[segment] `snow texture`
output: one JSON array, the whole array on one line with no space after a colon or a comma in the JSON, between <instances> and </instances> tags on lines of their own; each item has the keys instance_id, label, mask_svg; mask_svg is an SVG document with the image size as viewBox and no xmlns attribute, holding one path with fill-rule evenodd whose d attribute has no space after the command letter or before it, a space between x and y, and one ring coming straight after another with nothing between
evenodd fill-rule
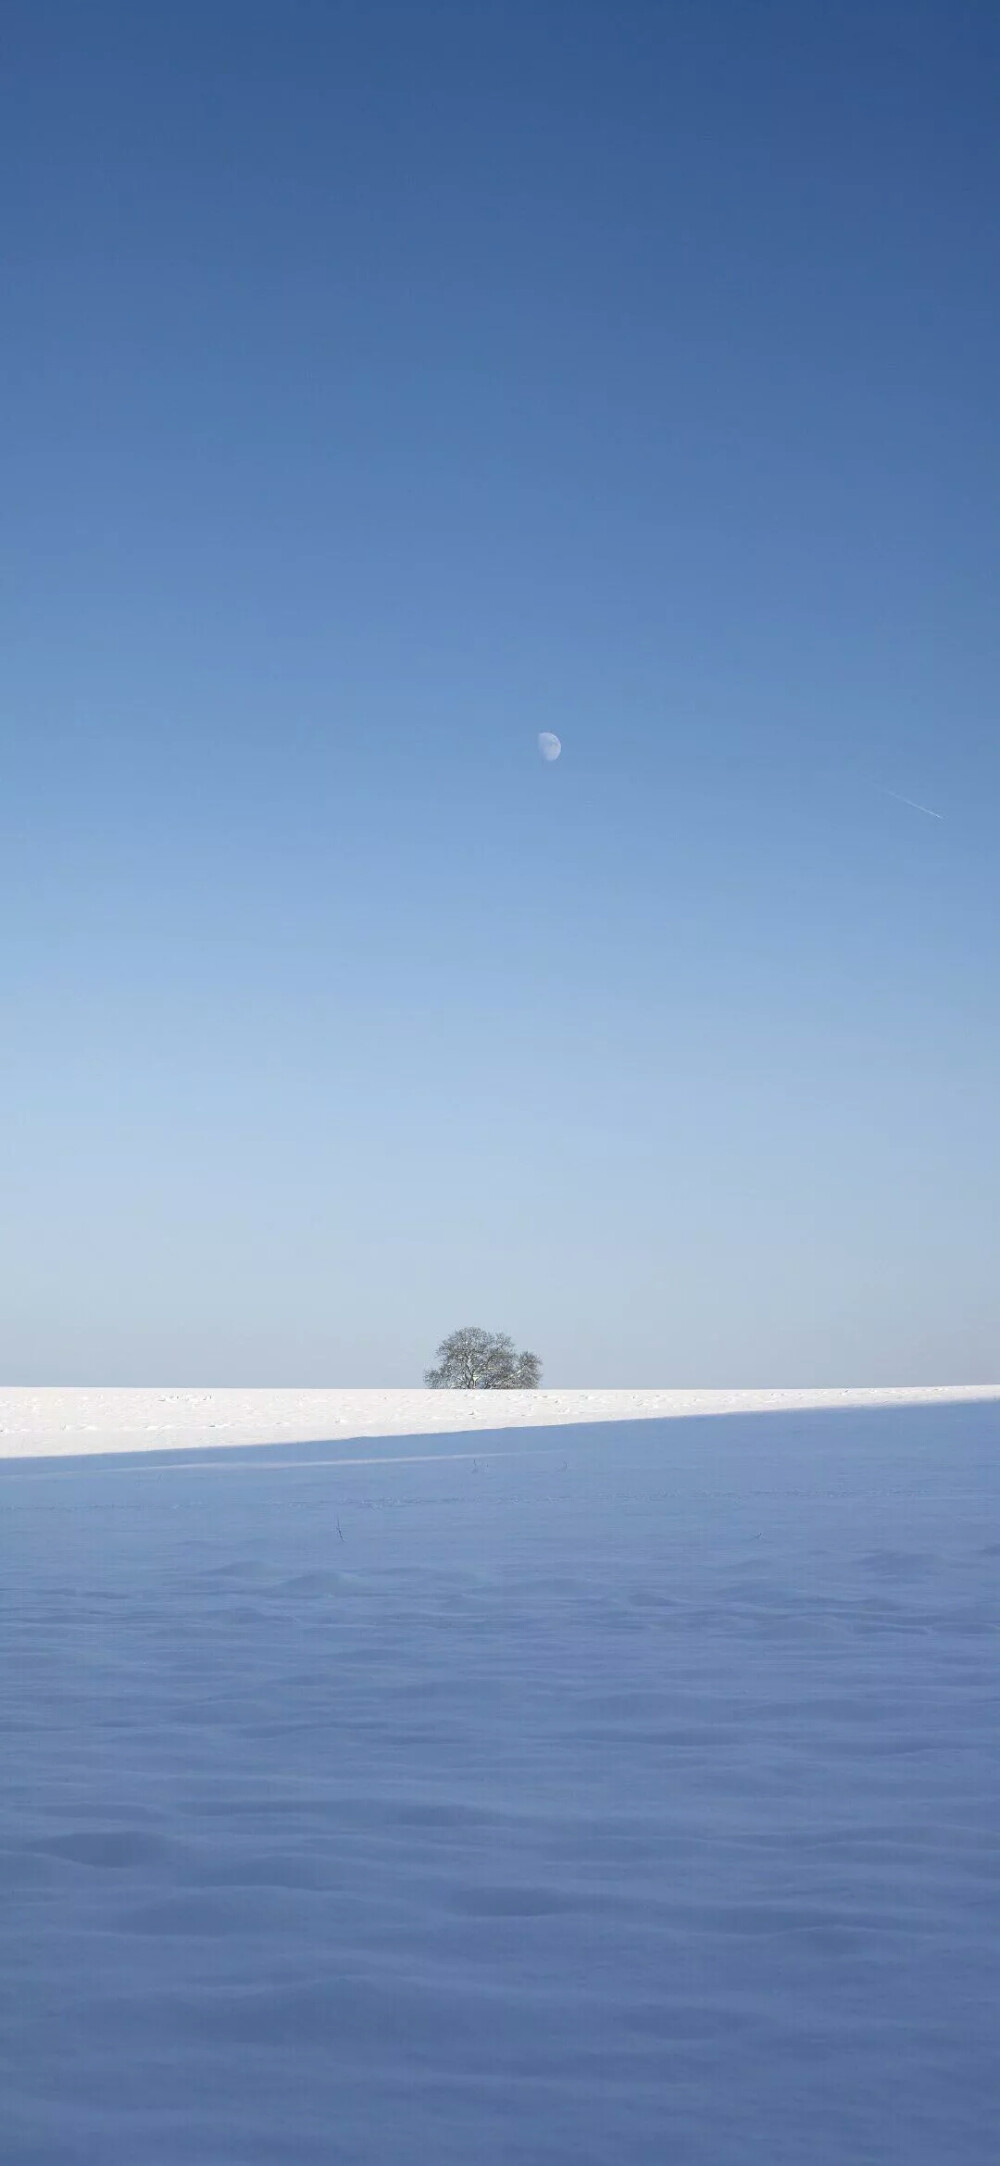
<instances>
[{"instance_id":1,"label":"snow texture","mask_svg":"<svg viewBox=\"0 0 1000 2166\"><path fill-rule=\"evenodd\" d=\"M0 1458L157 1449L197 1449L216 1443L261 1443L437 1434L472 1429L540 1426L808 1409L957 1403L1000 1398L1000 1386L922 1387L892 1388L740 1390L549 1390L495 1392L416 1389L199 1389L0 1387Z\"/></svg>"},{"instance_id":2,"label":"snow texture","mask_svg":"<svg viewBox=\"0 0 1000 2166\"><path fill-rule=\"evenodd\" d=\"M994 2020L1000 1994L997 1402L933 1403L676 1418L344 1446L330 1441L7 1462L0 1469L4 1604L2 1813L4 2166L905 2166L992 2166L1000 2107Z\"/></svg>"}]
</instances>

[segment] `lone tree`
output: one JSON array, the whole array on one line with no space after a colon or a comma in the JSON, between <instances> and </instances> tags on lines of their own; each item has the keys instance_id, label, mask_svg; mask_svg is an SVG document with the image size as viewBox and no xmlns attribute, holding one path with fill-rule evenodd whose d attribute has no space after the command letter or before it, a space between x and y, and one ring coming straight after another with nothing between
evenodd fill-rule
<instances>
[{"instance_id":1,"label":"lone tree","mask_svg":"<svg viewBox=\"0 0 1000 2166\"><path fill-rule=\"evenodd\" d=\"M432 1388L472 1389L538 1389L541 1377L541 1363L536 1355L526 1350L517 1355L511 1337L503 1333L491 1333L476 1327L467 1327L450 1334L437 1349L438 1366L425 1371L425 1383Z\"/></svg>"}]
</instances>

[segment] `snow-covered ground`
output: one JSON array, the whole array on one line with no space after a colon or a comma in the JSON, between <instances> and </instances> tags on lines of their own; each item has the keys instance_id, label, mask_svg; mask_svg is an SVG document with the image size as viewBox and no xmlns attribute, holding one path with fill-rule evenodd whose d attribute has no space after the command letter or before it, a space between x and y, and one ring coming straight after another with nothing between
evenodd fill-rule
<instances>
[{"instance_id":1,"label":"snow-covered ground","mask_svg":"<svg viewBox=\"0 0 1000 2166\"><path fill-rule=\"evenodd\" d=\"M273 1394L290 1418L256 1447L240 1428L254 1394L201 1394L212 1450L165 1451L193 1434L160 1393L139 1451L124 1446L140 1395L112 1394L94 1430L69 1395L33 1394L41 1411L0 1469L3 1608L1 1848L3 2166L711 2166L993 2166L1000 2104L994 2016L1000 1995L998 1403L988 1398L784 1409L622 1420L509 1433L492 1399L467 1439L366 1435L356 1394ZM355 1404L338 1430L328 1411L338 1396ZM316 1441L301 1423L316 1398Z\"/></svg>"},{"instance_id":2,"label":"snow-covered ground","mask_svg":"<svg viewBox=\"0 0 1000 2166\"><path fill-rule=\"evenodd\" d=\"M475 1427L542 1426L756 1412L940 1403L1000 1397L999 1386L768 1390L585 1390L488 1393L395 1389L194 1389L0 1388L0 1457L203 1447L210 1444L255 1443L443 1433Z\"/></svg>"}]
</instances>

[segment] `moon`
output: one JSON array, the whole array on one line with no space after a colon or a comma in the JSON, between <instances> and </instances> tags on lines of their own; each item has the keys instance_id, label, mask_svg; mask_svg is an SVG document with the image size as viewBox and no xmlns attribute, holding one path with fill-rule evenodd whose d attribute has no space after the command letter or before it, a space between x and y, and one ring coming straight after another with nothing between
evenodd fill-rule
<instances>
[{"instance_id":1,"label":"moon","mask_svg":"<svg viewBox=\"0 0 1000 2166\"><path fill-rule=\"evenodd\" d=\"M542 731L538 737L538 749L541 756L546 762L553 762L559 758L562 748L560 738L550 731Z\"/></svg>"}]
</instances>

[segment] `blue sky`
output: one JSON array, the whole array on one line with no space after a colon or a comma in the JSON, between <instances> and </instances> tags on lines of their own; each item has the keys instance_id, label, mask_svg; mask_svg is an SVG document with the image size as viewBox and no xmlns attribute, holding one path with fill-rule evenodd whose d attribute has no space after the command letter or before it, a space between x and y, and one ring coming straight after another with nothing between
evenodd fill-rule
<instances>
[{"instance_id":1,"label":"blue sky","mask_svg":"<svg viewBox=\"0 0 1000 2166\"><path fill-rule=\"evenodd\" d=\"M502 1327L540 1351L549 1384L786 1384L995 1380L998 1348L998 571L997 14L978 3L694 5L183 0L171 10L13 2L2 105L7 305L2 367L3 1062L3 1373L10 1382L409 1383L456 1323ZM546 727L565 745L553 767L535 749Z\"/></svg>"}]
</instances>

